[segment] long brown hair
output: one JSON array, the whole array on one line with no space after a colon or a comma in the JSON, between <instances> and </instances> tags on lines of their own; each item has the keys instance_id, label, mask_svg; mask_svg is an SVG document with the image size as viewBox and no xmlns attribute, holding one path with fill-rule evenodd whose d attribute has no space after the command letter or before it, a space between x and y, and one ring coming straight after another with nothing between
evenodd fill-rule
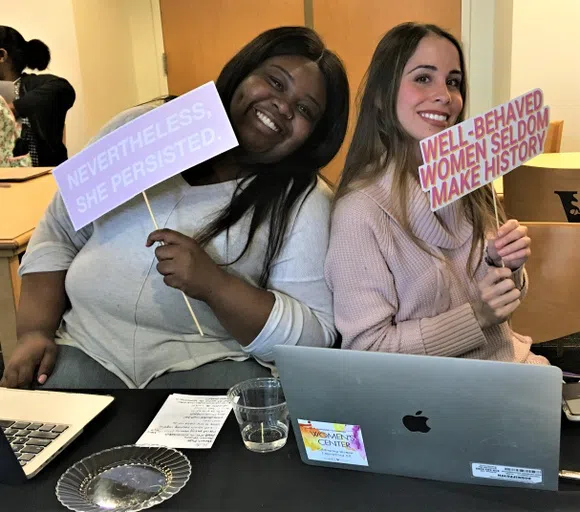
<instances>
[{"instance_id":1,"label":"long brown hair","mask_svg":"<svg viewBox=\"0 0 580 512\"><path fill-rule=\"evenodd\" d=\"M355 130L335 197L335 202L350 192L364 187L380 178L389 166L395 168L391 195L399 201L400 212L397 221L419 247L431 254L428 248L411 230L408 213L408 190L409 180L418 180L418 170L417 143L403 128L398 120L396 106L403 70L423 38L429 35L435 35L449 40L457 49L463 78L460 89L464 107L458 116L457 123L463 121L467 94L467 84L465 76L465 61L461 45L454 36L437 26L429 24L403 23L390 30L379 43L374 53L359 93L359 112ZM473 275L482 258L485 234L494 228L495 222L492 185L486 185L461 198L463 211L473 226L473 238L467 265L468 274ZM498 212L503 223L505 214L498 203Z\"/></svg>"}]
</instances>

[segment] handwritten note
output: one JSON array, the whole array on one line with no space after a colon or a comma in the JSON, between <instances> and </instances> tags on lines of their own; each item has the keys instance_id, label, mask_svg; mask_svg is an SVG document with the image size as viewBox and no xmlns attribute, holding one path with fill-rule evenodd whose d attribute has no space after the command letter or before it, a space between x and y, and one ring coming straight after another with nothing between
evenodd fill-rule
<instances>
[{"instance_id":1,"label":"handwritten note","mask_svg":"<svg viewBox=\"0 0 580 512\"><path fill-rule=\"evenodd\" d=\"M137 445L160 446L187 449L207 449L211 448L225 421L231 410L231 405L226 396L203 396L176 394L171 394L165 402L145 432L136 443Z\"/></svg>"}]
</instances>

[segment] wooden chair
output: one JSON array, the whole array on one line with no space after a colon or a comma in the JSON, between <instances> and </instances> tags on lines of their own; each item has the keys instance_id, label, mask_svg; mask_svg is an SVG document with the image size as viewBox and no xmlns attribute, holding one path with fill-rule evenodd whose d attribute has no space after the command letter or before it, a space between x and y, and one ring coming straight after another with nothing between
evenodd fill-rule
<instances>
[{"instance_id":1,"label":"wooden chair","mask_svg":"<svg viewBox=\"0 0 580 512\"><path fill-rule=\"evenodd\" d=\"M544 153L560 153L564 120L560 120L558 121L550 121L546 137L546 141L544 147Z\"/></svg>"},{"instance_id":2,"label":"wooden chair","mask_svg":"<svg viewBox=\"0 0 580 512\"><path fill-rule=\"evenodd\" d=\"M524 222L580 222L580 214L576 202L580 197L580 153L570 153L541 154L503 177L504 207L508 216Z\"/></svg>"},{"instance_id":3,"label":"wooden chair","mask_svg":"<svg viewBox=\"0 0 580 512\"><path fill-rule=\"evenodd\" d=\"M512 328L518 333L531 336L535 343L548 341L580 331L580 224L561 222L552 223L546 222L528 222L527 225L532 242L532 254L526 265L529 278L529 292L512 316Z\"/></svg>"}]
</instances>

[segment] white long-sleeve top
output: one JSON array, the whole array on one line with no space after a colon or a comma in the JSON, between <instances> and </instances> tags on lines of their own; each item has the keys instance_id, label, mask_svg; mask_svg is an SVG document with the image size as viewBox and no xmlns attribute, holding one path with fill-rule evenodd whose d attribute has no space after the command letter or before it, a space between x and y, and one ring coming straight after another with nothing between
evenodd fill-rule
<instances>
[{"instance_id":1,"label":"white long-sleeve top","mask_svg":"<svg viewBox=\"0 0 580 512\"><path fill-rule=\"evenodd\" d=\"M331 346L335 338L331 295L324 279L324 261L328 245L331 191L320 180L316 187L293 211L282 249L274 263L267 287L275 296L275 304L261 332L248 346L242 347L224 328L205 302L189 299L206 336L199 335L180 292L165 285L157 270L154 249L144 247L147 237L154 227L143 199L139 195L76 233L58 192L32 236L20 269L21 274L66 270L66 291L72 307L66 312L56 338L57 343L79 348L120 378L130 387L144 387L153 379L166 372L192 369L209 362L226 359L244 360L252 356L266 362L273 362L272 348L277 344ZM191 186L178 175L148 190L148 198L160 228L168 228L193 237L230 201L236 185L235 181L202 186ZM257 229L252 245L240 260L225 268L252 285L257 285L263 266L268 237L268 225L263 225ZM238 256L245 244L250 220L249 214L230 229L229 238L222 232L204 248L217 264L229 262ZM119 115L109 123L98 136L103 136L151 107L139 107Z\"/></svg>"}]
</instances>

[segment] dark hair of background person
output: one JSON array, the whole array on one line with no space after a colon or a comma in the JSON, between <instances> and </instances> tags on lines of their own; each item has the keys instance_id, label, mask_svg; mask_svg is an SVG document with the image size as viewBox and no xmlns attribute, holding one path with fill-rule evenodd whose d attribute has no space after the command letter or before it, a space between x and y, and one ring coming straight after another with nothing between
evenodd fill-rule
<instances>
[{"instance_id":1,"label":"dark hair of background person","mask_svg":"<svg viewBox=\"0 0 580 512\"><path fill-rule=\"evenodd\" d=\"M25 68L40 70L45 70L50 62L51 56L50 51L47 45L38 39L34 39L27 41L24 38L18 31L11 27L7 26L0 26L0 47L6 51L11 61L13 71L20 76Z\"/></svg>"}]
</instances>

